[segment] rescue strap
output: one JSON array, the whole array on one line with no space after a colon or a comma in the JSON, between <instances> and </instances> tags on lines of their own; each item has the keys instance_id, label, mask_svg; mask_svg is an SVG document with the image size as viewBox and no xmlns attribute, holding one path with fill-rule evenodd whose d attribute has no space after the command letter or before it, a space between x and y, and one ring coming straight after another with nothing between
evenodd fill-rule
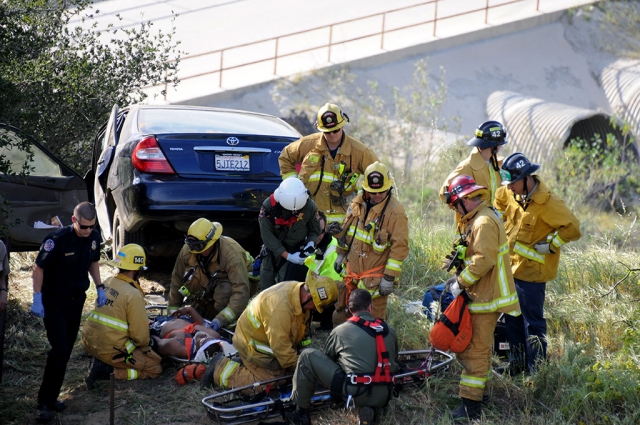
<instances>
[{"instance_id":1,"label":"rescue strap","mask_svg":"<svg viewBox=\"0 0 640 425\"><path fill-rule=\"evenodd\" d=\"M346 320L363 328L371 328L375 333L377 357L377 361L376 368L373 374L351 374L347 375L347 384L358 385L383 384L392 385L394 382L390 372L390 356L385 344L384 337L385 328L381 319L377 319L374 321L365 320L357 316L353 316Z\"/></svg>"},{"instance_id":2,"label":"rescue strap","mask_svg":"<svg viewBox=\"0 0 640 425\"><path fill-rule=\"evenodd\" d=\"M365 271L359 274L354 273L350 271L350 262L347 262L346 266L347 270L347 276L343 279L346 286L346 299L345 303L348 307L348 302L351 292L355 289L357 289L357 284L353 282L368 278L380 277L384 277L384 273L377 273L385 268L385 264L379 266Z\"/></svg>"},{"instance_id":3,"label":"rescue strap","mask_svg":"<svg viewBox=\"0 0 640 425\"><path fill-rule=\"evenodd\" d=\"M275 225L284 226L289 228L295 223L299 220L298 214L292 214L287 220L282 217L277 216L279 215L273 214ZM270 203L272 208L276 208L277 202L275 199L274 194L270 194Z\"/></svg>"}]
</instances>

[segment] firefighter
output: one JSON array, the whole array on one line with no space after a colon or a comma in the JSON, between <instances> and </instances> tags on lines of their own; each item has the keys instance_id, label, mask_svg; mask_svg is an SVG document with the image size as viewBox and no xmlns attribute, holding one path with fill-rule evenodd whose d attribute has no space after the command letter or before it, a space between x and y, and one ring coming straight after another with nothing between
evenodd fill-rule
<instances>
[{"instance_id":1,"label":"firefighter","mask_svg":"<svg viewBox=\"0 0 640 425\"><path fill-rule=\"evenodd\" d=\"M507 337L510 344L510 363L506 373L534 372L537 361L545 360L547 344L546 337L547 329L545 320L543 315L546 283L556 277L561 249L564 244L578 240L581 235L579 221L562 199L549 190L540 177L534 174L541 166L531 162L521 153L515 153L506 158L502 166L502 187L497 191L495 205L498 210L502 212L508 237L511 256L511 266L523 314L519 317L506 317Z\"/></svg>"},{"instance_id":2,"label":"firefighter","mask_svg":"<svg viewBox=\"0 0 640 425\"><path fill-rule=\"evenodd\" d=\"M392 293L401 273L403 261L409 253L408 242L408 223L407 216L403 207L393 194L394 180L388 168L380 162L375 162L366 168L363 185L363 192L354 199L348 210L341 233L337 235L340 246L338 250L337 269L346 259L346 271L345 284L340 286L340 294L333 320L334 326L343 323L347 318L346 305L350 291L356 287L367 290L371 293L373 300L372 314L376 318L386 320L386 308L388 295Z\"/></svg>"},{"instance_id":3,"label":"firefighter","mask_svg":"<svg viewBox=\"0 0 640 425\"><path fill-rule=\"evenodd\" d=\"M308 191L299 179L293 177L283 181L270 197L265 200L259 214L258 220L263 244L260 255L261 260L260 271L260 286L263 291L276 283L288 280L303 281L308 270L304 265L305 258L315 251L315 246L321 231L318 217L316 204L309 197Z\"/></svg>"},{"instance_id":4,"label":"firefighter","mask_svg":"<svg viewBox=\"0 0 640 425\"><path fill-rule=\"evenodd\" d=\"M329 223L336 221L342 224L349 204L357 193L358 179L369 165L379 160L374 152L357 139L346 135L343 127L349 122L349 117L335 104L327 103L318 110L315 126L321 131L302 138L286 147L279 156L279 162L282 178L298 177L308 189L319 210L325 213ZM299 165L299 172L295 171Z\"/></svg>"},{"instance_id":5,"label":"firefighter","mask_svg":"<svg viewBox=\"0 0 640 425\"><path fill-rule=\"evenodd\" d=\"M198 313L211 322L212 329L216 331L235 322L247 305L249 298L249 283L247 268L248 257L245 250L233 239L222 235L223 228L221 224L201 217L190 226L185 240L185 244L179 253L173 270L170 289L168 313L172 314L187 301Z\"/></svg>"},{"instance_id":6,"label":"firefighter","mask_svg":"<svg viewBox=\"0 0 640 425\"><path fill-rule=\"evenodd\" d=\"M487 188L478 185L470 176L462 175L453 179L444 195L447 204L462 217L458 225L460 249L455 250L463 257L464 267L459 273L455 282L450 285L450 291L455 299L465 288L471 297L469 307L472 317L472 337L469 347L463 352L456 355L463 368L461 375L459 394L463 403L451 413L455 421L480 418L482 410L482 402L487 382L491 375L491 362L494 333L498 316L503 312L507 317L521 314L519 302L509 264L510 260L506 234L502 223L496 212L487 202Z\"/></svg>"},{"instance_id":7,"label":"firefighter","mask_svg":"<svg viewBox=\"0 0 640 425\"><path fill-rule=\"evenodd\" d=\"M315 310L320 312L337 299L337 287L334 280L310 274L305 282L287 281L260 292L250 303L239 319L232 342L238 353L238 358L228 358L219 354L213 357L201 381L203 387L214 385L224 388L235 388L293 373L298 357L298 348L305 334L310 312Z\"/></svg>"},{"instance_id":8,"label":"firefighter","mask_svg":"<svg viewBox=\"0 0 640 425\"><path fill-rule=\"evenodd\" d=\"M324 350L308 349L302 352L298 361L293 379L293 390L291 399L296 405L296 410L289 415L289 421L294 424L310 425L309 408L318 383L330 389L332 396L345 399L352 396L359 415L360 424L373 424L374 408L385 407L391 397L392 385L392 375L398 371L398 344L395 330L384 322L372 316L372 298L368 290L356 289L350 295L348 306L352 316L347 322L335 328L331 333L324 346Z\"/></svg>"},{"instance_id":9,"label":"firefighter","mask_svg":"<svg viewBox=\"0 0 640 425\"><path fill-rule=\"evenodd\" d=\"M489 205L493 205L496 190L500 187L500 166L502 163L502 158L497 155L503 145L508 143L506 136L506 131L501 123L497 121L486 121L479 125L474 134L474 137L467 142L467 145L474 147L469 157L460 162L457 167L446 179L440 193L441 200L445 203L444 193L448 188L452 180L459 175L470 175L478 185L489 188L487 195L487 200ZM456 224L461 217L456 212Z\"/></svg>"},{"instance_id":10,"label":"firefighter","mask_svg":"<svg viewBox=\"0 0 640 425\"><path fill-rule=\"evenodd\" d=\"M318 211L319 220L321 231L318 244L314 253L305 258L304 264L308 269L307 274L314 273L320 276L325 276L337 281L342 281L342 277L335 269L335 264L338 255L337 252L338 244L336 239L327 230L327 219L323 212ZM335 308L332 304L321 313L314 312L312 315L312 321L318 321L322 324L315 330L324 331L329 331L333 328L332 317Z\"/></svg>"},{"instance_id":11,"label":"firefighter","mask_svg":"<svg viewBox=\"0 0 640 425\"><path fill-rule=\"evenodd\" d=\"M105 282L106 303L90 312L82 330L82 343L88 354L94 358L91 370L85 381L88 388L92 389L96 380L108 379L110 372L114 371L115 379L124 380L147 379L155 378L162 373L161 356L154 351L150 345L150 335L143 291L138 282L141 270L146 270L146 256L143 248L136 244L127 244L118 252L115 260L108 262L118 269L118 273Z\"/></svg>"}]
</instances>

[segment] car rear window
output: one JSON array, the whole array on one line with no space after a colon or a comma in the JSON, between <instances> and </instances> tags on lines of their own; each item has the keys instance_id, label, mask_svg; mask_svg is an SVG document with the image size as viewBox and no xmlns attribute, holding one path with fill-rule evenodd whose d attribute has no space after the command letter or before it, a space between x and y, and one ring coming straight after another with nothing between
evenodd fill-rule
<instances>
[{"instance_id":1,"label":"car rear window","mask_svg":"<svg viewBox=\"0 0 640 425\"><path fill-rule=\"evenodd\" d=\"M300 135L276 117L265 115L258 115L228 111L190 110L174 109L141 109L138 114L138 128L140 132L145 134L180 133L186 134L193 133L214 133L260 135L291 137L300 137Z\"/></svg>"}]
</instances>

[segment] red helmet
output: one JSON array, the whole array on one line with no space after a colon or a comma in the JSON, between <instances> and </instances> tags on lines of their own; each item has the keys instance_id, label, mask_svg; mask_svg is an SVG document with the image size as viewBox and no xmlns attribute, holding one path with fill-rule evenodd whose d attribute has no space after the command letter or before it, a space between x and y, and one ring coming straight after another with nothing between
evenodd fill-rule
<instances>
[{"instance_id":1,"label":"red helmet","mask_svg":"<svg viewBox=\"0 0 640 425\"><path fill-rule=\"evenodd\" d=\"M444 194L445 198L445 202L449 205L456 203L459 199L479 190L487 189L485 187L477 185L474 179L467 175L460 175L452 180Z\"/></svg>"}]
</instances>

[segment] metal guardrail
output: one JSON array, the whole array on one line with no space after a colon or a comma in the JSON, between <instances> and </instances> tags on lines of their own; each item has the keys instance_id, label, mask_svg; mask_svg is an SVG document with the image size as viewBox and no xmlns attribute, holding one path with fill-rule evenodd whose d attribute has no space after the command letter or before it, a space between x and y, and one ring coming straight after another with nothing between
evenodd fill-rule
<instances>
[{"instance_id":1,"label":"metal guardrail","mask_svg":"<svg viewBox=\"0 0 640 425\"><path fill-rule=\"evenodd\" d=\"M222 87L224 72L270 61L274 61L273 75L277 75L278 63L279 59L328 48L327 62L331 62L332 47L372 37L380 37L380 48L384 50L385 35L395 32L432 23L433 27L433 37L437 36L438 22L483 11L485 12L484 23L488 23L490 10L517 3L532 2L531 0L513 0L496 3L496 0L486 0L485 6L454 14L442 16L438 14L438 5L448 0L429 0L417 4L361 17L288 34L202 53L186 56L181 59L183 64L187 61L208 56L219 55L218 65L215 69L208 71L180 77L181 81L213 74L219 73L218 87ZM399 27L389 28L385 26L389 15L425 6L433 3L433 13L428 19ZM229 65L225 65L225 54L245 48L261 44L272 44L273 52L270 56L246 62ZM283 53L278 50L283 39L302 36L314 32L324 31L328 31L328 37L325 42L304 49ZM380 25L377 29L363 35L336 41L334 39L334 28L340 26L375 18L380 18ZM535 11L539 11L540 0L535 0ZM165 82L165 93L169 84Z\"/></svg>"}]
</instances>

